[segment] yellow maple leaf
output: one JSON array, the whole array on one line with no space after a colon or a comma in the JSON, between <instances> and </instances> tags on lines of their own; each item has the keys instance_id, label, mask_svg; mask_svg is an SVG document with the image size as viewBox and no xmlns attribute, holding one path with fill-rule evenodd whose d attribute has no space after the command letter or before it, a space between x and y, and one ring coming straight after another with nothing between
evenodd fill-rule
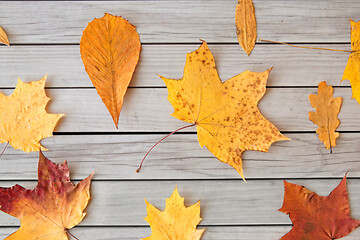
<instances>
[{"instance_id":1,"label":"yellow maple leaf","mask_svg":"<svg viewBox=\"0 0 360 240\"><path fill-rule=\"evenodd\" d=\"M42 80L25 83L19 79L16 88L9 97L0 92L0 143L8 143L15 148L27 152L33 151L46 150L40 143L41 139L52 136L52 132L58 121L64 114L50 114L46 112L46 106L50 99L46 96L44 87L45 87L46 76L41 79Z\"/></svg>"},{"instance_id":2,"label":"yellow maple leaf","mask_svg":"<svg viewBox=\"0 0 360 240\"><path fill-rule=\"evenodd\" d=\"M76 186L70 181L69 170L66 161L62 164L55 164L44 156L40 150L39 154L38 175L38 182L37 187L33 190L26 189L18 185L8 188L0 188L0 210L21 220L21 226L17 231L6 238L6 240L68 240L68 234L72 235L69 230L82 221L86 214L84 211L90 199L90 185L93 174L81 181Z\"/></svg>"},{"instance_id":3,"label":"yellow maple leaf","mask_svg":"<svg viewBox=\"0 0 360 240\"><path fill-rule=\"evenodd\" d=\"M230 165L236 169L244 179L242 166L241 153L246 150L254 150L267 152L271 144L277 141L286 140L290 139L282 135L274 125L263 117L257 107L258 102L262 98L266 91L266 82L271 69L261 73L246 71L222 83L218 75L213 57L206 43L207 42L203 42L199 49L187 55L183 78L180 80L169 79L161 77L167 85L168 93L168 99L176 111L171 115L179 119L196 125L198 135L198 139L201 147L205 146L221 161Z\"/></svg>"},{"instance_id":4,"label":"yellow maple leaf","mask_svg":"<svg viewBox=\"0 0 360 240\"><path fill-rule=\"evenodd\" d=\"M339 136L339 133L334 130L339 126L340 122L337 117L340 111L341 106L342 102L342 98L340 97L333 98L333 86L327 86L325 81L319 83L318 88L318 95L313 94L309 95L309 99L311 104L316 111L317 112L309 112L309 119L319 127L315 132L319 134L319 138L324 144L327 149L331 148L336 146L336 140Z\"/></svg>"},{"instance_id":5,"label":"yellow maple leaf","mask_svg":"<svg viewBox=\"0 0 360 240\"><path fill-rule=\"evenodd\" d=\"M360 47L360 20L359 22L355 22L351 20L350 19L351 25L351 48L352 52L350 55L341 81L345 80L349 80L351 84L352 92L352 98L355 98L360 104L360 51L359 53Z\"/></svg>"},{"instance_id":6,"label":"yellow maple leaf","mask_svg":"<svg viewBox=\"0 0 360 240\"><path fill-rule=\"evenodd\" d=\"M145 240L167 240L172 239L195 240L199 240L206 229L196 229L196 227L202 219L200 217L200 201L193 205L189 207L184 207L184 199L179 195L177 187L176 187L170 198L166 200L166 206L164 211L159 210L145 200L146 202L148 215L145 219L149 224L151 228L152 232L152 236L142 239Z\"/></svg>"},{"instance_id":7,"label":"yellow maple leaf","mask_svg":"<svg viewBox=\"0 0 360 240\"><path fill-rule=\"evenodd\" d=\"M4 30L0 27L0 43L2 43L8 46L10 46L10 45L7 35Z\"/></svg>"}]
</instances>

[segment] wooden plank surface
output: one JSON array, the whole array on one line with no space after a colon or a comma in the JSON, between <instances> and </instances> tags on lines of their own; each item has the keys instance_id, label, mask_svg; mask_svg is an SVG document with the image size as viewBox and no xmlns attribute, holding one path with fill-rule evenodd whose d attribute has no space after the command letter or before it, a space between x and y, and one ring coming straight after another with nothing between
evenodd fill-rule
<instances>
[{"instance_id":1,"label":"wooden plank surface","mask_svg":"<svg viewBox=\"0 0 360 240\"><path fill-rule=\"evenodd\" d=\"M229 226L221 227L211 226L207 227L203 235L202 240L250 240L278 239L285 234L291 229L291 226L247 226L233 227ZM142 227L83 227L79 226L71 230L71 232L80 239L95 240L139 240L139 238L150 236L151 232L150 228ZM0 228L0 238L4 238L18 229L14 227L8 227L6 228ZM360 238L360 231L354 231L343 239L345 240L356 240Z\"/></svg>"},{"instance_id":2,"label":"wooden plank surface","mask_svg":"<svg viewBox=\"0 0 360 240\"><path fill-rule=\"evenodd\" d=\"M67 160L71 171L71 178L76 179L82 179L95 170L96 174L94 178L98 180L177 179L240 179L238 173L230 166L219 161L205 148L200 148L195 134L189 135L176 134L158 146L148 157L140 173L134 172L146 152L162 135L140 135L85 135L55 136L42 141L49 151L43 153L50 159L58 163ZM315 133L311 134L286 134L293 140L275 143L270 149L269 153L265 153L253 151L247 151L243 154L244 172L247 179L257 178L335 178L342 177L349 170L349 177L360 177L360 166L358 161L360 140L360 133L341 133L332 155L326 149ZM0 171L0 180L14 179L19 180L37 180L38 152L25 153L9 147L1 158L2 164Z\"/></svg>"},{"instance_id":3,"label":"wooden plank surface","mask_svg":"<svg viewBox=\"0 0 360 240\"><path fill-rule=\"evenodd\" d=\"M207 225L228 225L232 226L243 225L286 224L292 223L287 215L277 211L282 206L283 196L283 180L250 180L246 183L240 179L239 180L205 181L93 181L91 191L92 200L87 210L87 216L80 225L113 226L148 226L145 221L146 211L145 198L156 207L163 209L165 205L165 199L169 197L177 184L181 196L185 197L185 205L191 205L201 199L201 216L203 220L200 224ZM341 179L325 180L310 180L298 179L290 182L304 185L309 189L323 195L328 195L339 183ZM353 218L360 218L360 179L349 179L347 185L349 193L352 214ZM14 226L19 224L19 220L1 212L0 217L0 225L7 226ZM35 186L35 182L17 182L27 188ZM15 182L9 181L2 181L1 186L13 186Z\"/></svg>"},{"instance_id":4,"label":"wooden plank surface","mask_svg":"<svg viewBox=\"0 0 360 240\"><path fill-rule=\"evenodd\" d=\"M199 38L212 42L233 43L237 42L234 20L236 1L230 0L207 1L205 6L203 1L91 1L65 1L60 4L55 1L2 1L0 23L8 33L10 42L18 44L27 43L79 43L83 28L95 17L102 17L105 12L121 15L137 26L142 43L197 42ZM349 29L349 17L355 21L359 20L360 2L355 0L349 1L344 0L338 1L319 1L315 0L307 1L278 1L260 0L254 2L256 10L257 27L258 38L292 42L350 42Z\"/></svg>"},{"instance_id":5,"label":"wooden plank surface","mask_svg":"<svg viewBox=\"0 0 360 240\"><path fill-rule=\"evenodd\" d=\"M48 95L52 99L47 109L52 113L64 113L66 114L60 121L55 130L57 132L146 132L170 132L187 124L169 115L173 112L173 108L167 99L167 89L159 88L134 88L128 90L125 98L123 107L120 115L119 128L117 131L108 112L108 111L98 95L95 89L50 89L46 91ZM308 120L308 112L313 110L308 99L308 95L316 92L317 88L270 88L258 105L263 115L282 131L315 131L318 127ZM341 88L334 91L335 96L343 96L343 102L339 118L341 122L338 131L360 131L360 110L358 102L351 98L351 88ZM2 90L5 94L10 94L13 90ZM183 131L195 132L195 128L191 128Z\"/></svg>"},{"instance_id":6,"label":"wooden plank surface","mask_svg":"<svg viewBox=\"0 0 360 240\"><path fill-rule=\"evenodd\" d=\"M251 53L251 57L247 57L238 44L225 45L209 44L210 49L214 55L220 78L224 81L246 70L261 72L274 66L266 86L316 86L321 81L327 81L328 85L339 86L350 86L349 81L340 82L348 59L348 53L293 48L288 46L268 44L257 45ZM79 46L64 45L36 46L22 46L0 47L0 71L2 75L0 83L0 87L14 87L18 77L25 81L37 80L48 72L47 87L61 87L65 88L76 87L93 87L81 60ZM164 83L156 74L162 75L171 78L178 79L182 77L186 57L186 53L196 50L201 44L200 43L188 45L143 45L140 60L130 86L135 87L165 87ZM317 47L341 49L350 49L350 44L324 44Z\"/></svg>"}]
</instances>

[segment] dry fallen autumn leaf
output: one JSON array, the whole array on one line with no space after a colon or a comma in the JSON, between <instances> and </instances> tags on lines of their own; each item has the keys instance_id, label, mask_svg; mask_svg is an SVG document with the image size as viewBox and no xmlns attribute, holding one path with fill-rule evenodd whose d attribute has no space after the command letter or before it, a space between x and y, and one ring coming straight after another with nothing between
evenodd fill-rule
<instances>
[{"instance_id":1,"label":"dry fallen autumn leaf","mask_svg":"<svg viewBox=\"0 0 360 240\"><path fill-rule=\"evenodd\" d=\"M213 57L205 41L199 49L187 55L183 78L179 80L168 79L161 77L167 86L168 92L168 99L174 108L175 112L171 115L181 120L192 124L177 130L192 126L196 126L198 135L198 139L201 147L205 146L221 161L230 165L236 169L244 179L241 155L243 151L248 150L262 151L267 152L271 144L277 141L286 140L290 140L281 134L274 125L263 117L257 107L258 102L262 98L266 91L266 82L271 69L261 73L246 71L222 83L218 75Z\"/></svg>"},{"instance_id":2,"label":"dry fallen autumn leaf","mask_svg":"<svg viewBox=\"0 0 360 240\"><path fill-rule=\"evenodd\" d=\"M160 211L152 205L146 201L148 215L145 219L149 224L151 228L152 232L152 236L142 239L145 240L166 240L173 239L196 240L200 239L205 229L196 229L197 226L202 219L200 217L200 201L193 205L189 207L184 207L184 199L179 195L177 187L176 187L170 198L166 200L166 206L164 211Z\"/></svg>"},{"instance_id":3,"label":"dry fallen autumn leaf","mask_svg":"<svg viewBox=\"0 0 360 240\"><path fill-rule=\"evenodd\" d=\"M2 43L8 46L10 46L10 45L7 35L3 29L3 28L0 27L0 43Z\"/></svg>"},{"instance_id":4,"label":"dry fallen autumn leaf","mask_svg":"<svg viewBox=\"0 0 360 240\"><path fill-rule=\"evenodd\" d=\"M0 143L8 143L16 149L19 149L26 152L32 151L47 150L40 143L41 139L51 136L54 129L58 121L64 114L50 114L46 112L46 106L50 99L46 96L44 87L45 87L46 76L41 79L41 80L28 83L24 83L19 78L16 88L13 93L9 96L0 93Z\"/></svg>"},{"instance_id":5,"label":"dry fallen autumn leaf","mask_svg":"<svg viewBox=\"0 0 360 240\"><path fill-rule=\"evenodd\" d=\"M346 187L346 174L345 176L338 186L331 192L329 196L320 196L315 193L308 190L304 187L284 181L285 190L283 206L278 210L284 213L288 214L292 221L293 227L290 232L289 232L280 239L285 240L303 239L316 240L330 240L342 238L358 227L360 225L360 221L350 217L350 209L348 195Z\"/></svg>"},{"instance_id":6,"label":"dry fallen autumn leaf","mask_svg":"<svg viewBox=\"0 0 360 240\"><path fill-rule=\"evenodd\" d=\"M319 134L319 138L324 144L327 149L331 149L336 146L336 140L339 136L339 133L334 130L339 126L340 122L337 117L340 111L342 101L342 97L333 98L333 86L327 86L325 81L318 84L318 95L313 94L309 95L309 99L311 104L316 111L317 112L309 112L309 119L319 127L315 132Z\"/></svg>"},{"instance_id":7,"label":"dry fallen autumn leaf","mask_svg":"<svg viewBox=\"0 0 360 240\"><path fill-rule=\"evenodd\" d=\"M358 22L354 22L350 19L351 25L351 48L352 52L349 57L348 62L343 75L342 80L342 81L346 79L350 81L352 90L352 97L355 98L360 104L360 51L359 53L360 47L360 21Z\"/></svg>"},{"instance_id":8,"label":"dry fallen autumn leaf","mask_svg":"<svg viewBox=\"0 0 360 240\"><path fill-rule=\"evenodd\" d=\"M74 186L70 180L69 170L66 162L58 165L46 158L40 150L39 156L38 175L38 182L37 187L33 190L28 190L18 185L8 188L0 188L0 210L4 212L20 219L21 225L18 231L7 237L6 240L35 240L39 239L54 240L68 240L68 234L72 235L69 230L81 222L85 216L84 210L89 202L90 196L90 185L92 174L88 177Z\"/></svg>"},{"instance_id":9,"label":"dry fallen autumn leaf","mask_svg":"<svg viewBox=\"0 0 360 240\"><path fill-rule=\"evenodd\" d=\"M134 26L124 19L119 16L114 16L110 14L106 13L104 17L90 22L84 31L81 39L80 46L81 57L85 66L85 69L97 91L111 115L116 127L117 127L121 109L123 104L123 99L133 75L136 66L138 62L141 48L140 38Z\"/></svg>"},{"instance_id":10,"label":"dry fallen autumn leaf","mask_svg":"<svg viewBox=\"0 0 360 240\"><path fill-rule=\"evenodd\" d=\"M236 9L235 19L235 23L237 31L238 41L242 48L247 54L249 56L255 45L256 40L257 36L257 27L256 23L255 10L252 0L238 0L238 3Z\"/></svg>"}]
</instances>

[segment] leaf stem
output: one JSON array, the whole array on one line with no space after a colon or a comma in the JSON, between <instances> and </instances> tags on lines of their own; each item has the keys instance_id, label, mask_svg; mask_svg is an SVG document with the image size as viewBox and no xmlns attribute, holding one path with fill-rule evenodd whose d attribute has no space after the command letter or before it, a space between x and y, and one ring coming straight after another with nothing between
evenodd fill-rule
<instances>
[{"instance_id":1,"label":"leaf stem","mask_svg":"<svg viewBox=\"0 0 360 240\"><path fill-rule=\"evenodd\" d=\"M70 232L67 228L66 231L71 237L72 237L77 240L80 240L76 237L71 233Z\"/></svg>"},{"instance_id":2,"label":"leaf stem","mask_svg":"<svg viewBox=\"0 0 360 240\"><path fill-rule=\"evenodd\" d=\"M346 50L342 50L326 48L309 47L304 46L300 46L287 43L276 41L267 40L263 39L258 39L259 42L265 42L276 43L290 46L300 48L310 49L325 50L331 51L344 52L352 53L354 51Z\"/></svg>"},{"instance_id":3,"label":"leaf stem","mask_svg":"<svg viewBox=\"0 0 360 240\"><path fill-rule=\"evenodd\" d=\"M135 171L138 172L139 172L142 166L145 159L152 150L161 142L165 139L172 135L173 134L179 131L196 125L196 123L195 123L188 125L175 130L167 135L165 136L151 147L145 155L142 160L137 170Z\"/></svg>"},{"instance_id":4,"label":"leaf stem","mask_svg":"<svg viewBox=\"0 0 360 240\"><path fill-rule=\"evenodd\" d=\"M4 153L9 144L9 142L7 142L3 150L0 155L0 158Z\"/></svg>"}]
</instances>

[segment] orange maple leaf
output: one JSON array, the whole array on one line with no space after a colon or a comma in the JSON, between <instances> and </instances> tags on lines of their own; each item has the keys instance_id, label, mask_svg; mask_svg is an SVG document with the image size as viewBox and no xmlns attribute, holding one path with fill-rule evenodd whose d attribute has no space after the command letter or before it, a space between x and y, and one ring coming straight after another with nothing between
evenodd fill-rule
<instances>
[{"instance_id":1,"label":"orange maple leaf","mask_svg":"<svg viewBox=\"0 0 360 240\"><path fill-rule=\"evenodd\" d=\"M319 134L319 138L324 144L327 149L331 149L336 146L336 140L339 136L339 133L334 131L339 126L340 122L337 117L340 111L341 106L342 102L342 98L340 97L333 98L333 86L327 86L325 81L318 84L318 95L313 94L309 95L309 99L312 106L315 108L316 112L309 112L309 119L319 127L315 132Z\"/></svg>"},{"instance_id":2,"label":"orange maple leaf","mask_svg":"<svg viewBox=\"0 0 360 240\"><path fill-rule=\"evenodd\" d=\"M96 19L89 23L83 33L80 44L81 57L85 66L85 69L97 91L111 115L115 125L117 128L119 118L123 103L123 99L133 75L136 66L138 62L141 48L140 38L135 27L126 20L119 16L114 16L110 14L106 13L104 18Z\"/></svg>"},{"instance_id":3,"label":"orange maple leaf","mask_svg":"<svg viewBox=\"0 0 360 240\"><path fill-rule=\"evenodd\" d=\"M170 198L166 200L166 206L164 211L160 211L152 205L146 201L148 215L145 219L149 224L151 228L152 232L152 236L142 239L145 240L162 240L175 239L198 240L200 239L205 229L196 229L196 227L202 219L200 217L200 201L193 205L189 207L185 207L184 203L184 199L179 195L177 187L176 187Z\"/></svg>"},{"instance_id":4,"label":"orange maple leaf","mask_svg":"<svg viewBox=\"0 0 360 240\"><path fill-rule=\"evenodd\" d=\"M244 179L241 156L242 152L246 150L254 150L267 152L270 145L274 142L289 139L281 134L274 125L263 117L257 107L258 102L262 98L266 91L266 82L271 69L261 73L246 71L222 83L217 72L214 59L206 43L207 42L203 42L199 49L187 55L183 78L180 80L169 79L161 77L167 86L168 92L168 99L174 108L175 112L171 115L181 120L190 123L197 128L198 138L201 147L205 146L221 161L230 165L236 169L243 179Z\"/></svg>"},{"instance_id":5,"label":"orange maple leaf","mask_svg":"<svg viewBox=\"0 0 360 240\"><path fill-rule=\"evenodd\" d=\"M10 45L7 34L5 32L3 29L3 28L0 27L0 43L2 43L8 46L10 46Z\"/></svg>"},{"instance_id":6,"label":"orange maple leaf","mask_svg":"<svg viewBox=\"0 0 360 240\"><path fill-rule=\"evenodd\" d=\"M360 225L360 221L350 217L350 209L348 195L346 187L346 174L345 176L338 186L331 192L329 196L320 196L315 193L308 190L304 187L284 181L285 190L283 206L278 210L284 213L288 214L292 221L293 227L290 232L289 232L280 239L285 240L303 239L328 240L343 238Z\"/></svg>"},{"instance_id":7,"label":"orange maple leaf","mask_svg":"<svg viewBox=\"0 0 360 240\"><path fill-rule=\"evenodd\" d=\"M21 225L18 231L7 237L6 240L34 240L38 239L55 240L67 240L70 229L81 222L85 216L84 210L89 202L90 196L90 184L93 173L75 186L70 182L69 170L66 161L62 164L58 165L46 158L40 150L38 170L38 184L34 190L28 190L18 185L8 188L0 188L0 210L20 219Z\"/></svg>"}]
</instances>

